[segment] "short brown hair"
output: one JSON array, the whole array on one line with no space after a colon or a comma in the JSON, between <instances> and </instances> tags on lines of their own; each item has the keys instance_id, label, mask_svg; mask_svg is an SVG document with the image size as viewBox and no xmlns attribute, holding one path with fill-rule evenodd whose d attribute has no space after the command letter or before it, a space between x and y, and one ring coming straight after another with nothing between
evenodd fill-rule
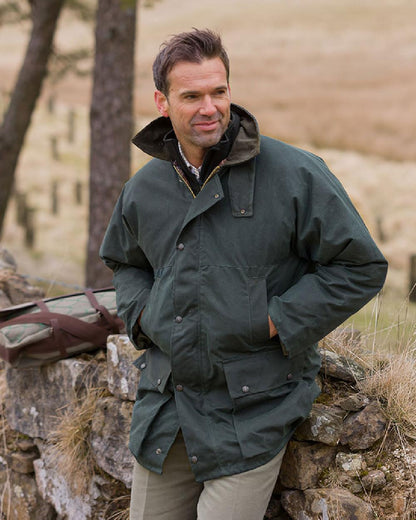
<instances>
[{"instance_id":1,"label":"short brown hair","mask_svg":"<svg viewBox=\"0 0 416 520\"><path fill-rule=\"evenodd\" d=\"M153 76L156 89L160 91L166 96L168 96L169 87L168 74L177 63L182 61L200 63L205 59L212 59L218 57L222 60L226 71L227 83L229 79L229 58L222 44L220 35L208 29L200 30L194 28L189 32L184 32L173 36L170 40L166 41L161 45L161 49L153 64Z\"/></svg>"}]
</instances>

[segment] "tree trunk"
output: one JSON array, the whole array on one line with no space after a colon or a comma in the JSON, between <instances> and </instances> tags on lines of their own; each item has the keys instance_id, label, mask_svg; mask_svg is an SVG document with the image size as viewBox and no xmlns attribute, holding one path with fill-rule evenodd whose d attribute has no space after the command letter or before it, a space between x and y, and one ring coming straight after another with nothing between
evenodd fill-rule
<instances>
[{"instance_id":1,"label":"tree trunk","mask_svg":"<svg viewBox=\"0 0 416 520\"><path fill-rule=\"evenodd\" d=\"M112 273L100 260L98 254L101 242L115 203L123 185L130 176L130 151L133 123L134 52L136 22L136 2L130 2L127 9L121 0L99 0L96 23L96 44L92 99L90 117L91 142L90 155L90 185L89 230L86 270L86 286L96 288L111 285Z\"/></svg>"},{"instance_id":2,"label":"tree trunk","mask_svg":"<svg viewBox=\"0 0 416 520\"><path fill-rule=\"evenodd\" d=\"M9 106L0 129L0 235L2 230L7 207L14 181L15 171L19 156L24 140L26 132L30 124L32 114L41 91L42 84L47 72L48 59L51 53L53 39L60 13L65 0L43 0L31 2L32 10L32 30L25 57L12 94Z\"/></svg>"}]
</instances>

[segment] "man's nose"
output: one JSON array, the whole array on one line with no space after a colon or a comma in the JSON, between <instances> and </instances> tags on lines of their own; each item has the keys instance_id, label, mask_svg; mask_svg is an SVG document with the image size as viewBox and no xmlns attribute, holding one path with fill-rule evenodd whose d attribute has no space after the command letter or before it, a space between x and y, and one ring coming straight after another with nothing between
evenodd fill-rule
<instances>
[{"instance_id":1,"label":"man's nose","mask_svg":"<svg viewBox=\"0 0 416 520\"><path fill-rule=\"evenodd\" d=\"M208 96L208 95L203 98L201 108L200 106L200 111L201 115L210 116L214 115L217 111L217 109L212 100L211 96Z\"/></svg>"}]
</instances>

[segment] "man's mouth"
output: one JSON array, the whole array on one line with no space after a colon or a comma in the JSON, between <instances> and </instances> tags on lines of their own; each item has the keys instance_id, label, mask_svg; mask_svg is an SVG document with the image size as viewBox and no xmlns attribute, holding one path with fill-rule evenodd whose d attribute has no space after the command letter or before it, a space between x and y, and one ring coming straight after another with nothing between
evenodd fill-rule
<instances>
[{"instance_id":1,"label":"man's mouth","mask_svg":"<svg viewBox=\"0 0 416 520\"><path fill-rule=\"evenodd\" d=\"M210 120L200 121L194 122L194 126L201 130L203 130L207 131L212 130L216 128L219 122L218 118L217 120Z\"/></svg>"}]
</instances>

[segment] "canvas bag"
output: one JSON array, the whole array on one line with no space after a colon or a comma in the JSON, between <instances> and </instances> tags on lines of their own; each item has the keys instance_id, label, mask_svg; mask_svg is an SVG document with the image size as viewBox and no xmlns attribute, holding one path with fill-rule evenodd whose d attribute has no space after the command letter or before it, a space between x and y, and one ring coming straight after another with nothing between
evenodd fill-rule
<instances>
[{"instance_id":1,"label":"canvas bag","mask_svg":"<svg viewBox=\"0 0 416 520\"><path fill-rule=\"evenodd\" d=\"M12 366L22 368L26 367L37 366L105 346L108 335L124 332L124 324L117 316L115 290L111 289L88 290L84 292L22 304L0 310L0 357Z\"/></svg>"}]
</instances>

